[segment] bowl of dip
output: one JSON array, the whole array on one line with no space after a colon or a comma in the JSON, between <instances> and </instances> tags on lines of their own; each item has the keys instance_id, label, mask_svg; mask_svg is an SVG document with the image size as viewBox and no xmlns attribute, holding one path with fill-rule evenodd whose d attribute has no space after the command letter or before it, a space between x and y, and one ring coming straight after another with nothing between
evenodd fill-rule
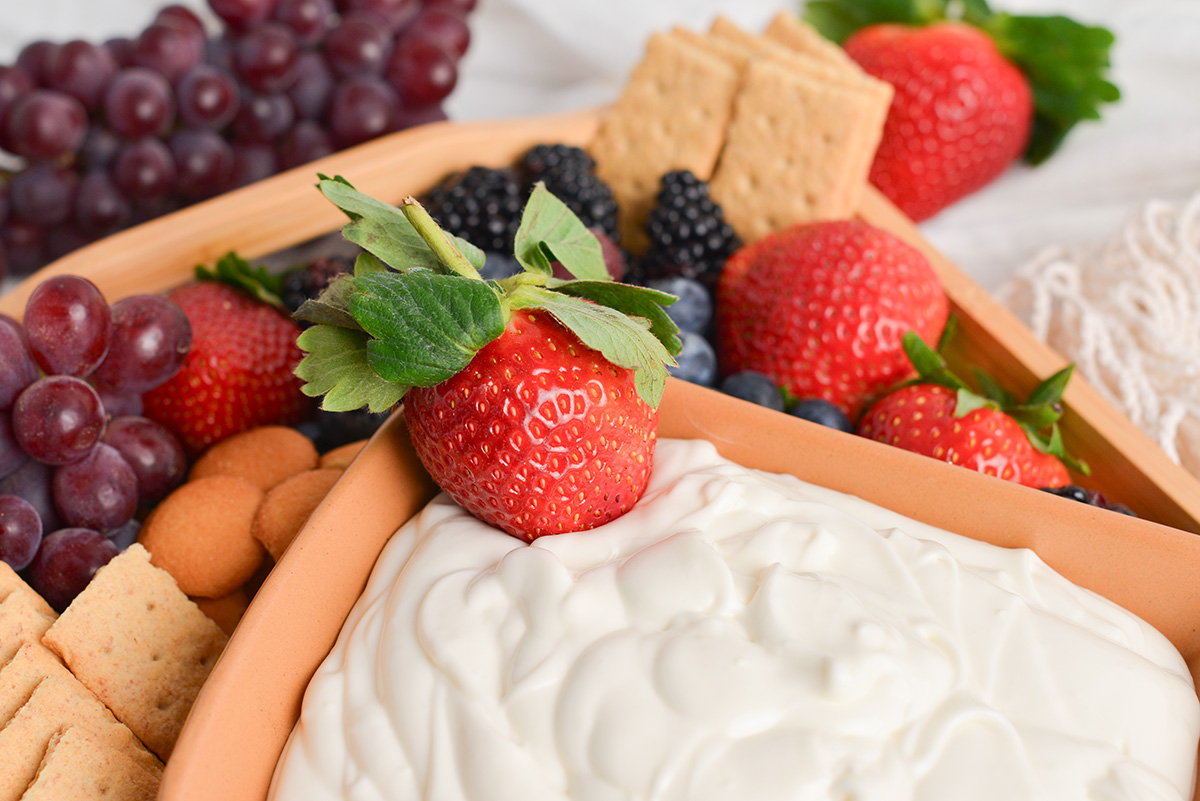
<instances>
[{"instance_id":1,"label":"bowl of dip","mask_svg":"<svg viewBox=\"0 0 1200 801\"><path fill-rule=\"evenodd\" d=\"M1139 739L1160 737L1150 751L1172 753L1177 763L1173 782L1175 797L1185 797L1177 787L1190 780L1196 750L1197 700L1189 680L1200 666L1200 633L1193 624L1200 614L1200 594L1192 588L1200 560L1200 541L1192 535L1154 523L1097 509L771 412L695 386L671 380L661 408L659 439L705 441L722 457L740 465L816 485L814 492L850 495L854 519L870 521L867 543L896 527L896 513L915 522L911 542L933 549L934 556L916 556L914 564L939 564L940 551L930 543L947 532L1013 551L989 548L984 562L968 562L967 577L995 573L994 559L1016 567L1015 577L1001 578L996 586L1054 604L1058 594L1076 591L1081 599L1049 613L1071 619L1100 614L1098 628L1081 637L1131 642L1139 654L1125 658L1102 650L1090 665L1074 646L1037 650L1050 679L1030 691L1038 706L1053 708L1080 693L1088 675L1094 687L1120 688L1114 695L1163 710L1158 725L1143 726L1130 736L1130 748ZM372 440L270 575L201 693L165 773L160 799L265 799L280 756L298 718L309 681L337 643L344 622L358 603L355 620L372 607L373 568L381 572L389 560L403 568L410 555L385 550L394 533L436 495L407 443L402 414L397 414ZM347 748L340 724L353 719L361 729L349 742L376 738L399 724L369 723L375 705L341 707L345 696L336 694L316 701L328 707L327 727L307 734L317 751ZM947 615L973 621L966 629L986 654L991 642L1023 637L1005 618L1006 603L981 612L980 602L948 593ZM804 570L792 565L786 571L793 581L780 583L779 599L795 599L791 607L815 604L822 617L836 617L846 604L830 604L827 594L804 601ZM394 664L390 672L352 680L386 696L403 695L406 679L421 687L416 670L410 678ZM864 675L877 676L874 666L847 667L839 663L821 673L835 692L851 692ZM615 548L602 527L591 543L578 539L573 555L558 552L568 543L545 543L541 550L569 566L581 554ZM678 451L698 443L670 443L664 450L664 471L677 470L681 461L712 461L712 451ZM676 596L687 597L726 582L728 593L746 595L744 569L741 577L678 584ZM632 691L606 695L624 716L646 716L647 726L659 721ZM852 561L875 564L881 578L892 570L894 556L881 556L860 545L849 546ZM854 627L863 638L905 641L904 627L876 623ZM1149 680L1122 667L1152 658L1165 660L1166 678ZM448 635L448 643L421 641L439 664L455 665L455 636ZM641 581L621 590L622 597L638 596L637 606L653 619L658 601L637 595L656 581ZM1118 623L1111 605L1096 613L1094 592L1149 623ZM431 740L478 745L469 733L452 728L427 733ZM747 685L762 688L788 687L776 667L764 666L761 678ZM992 682L1019 683L1034 670L1021 669L1019 659L1008 673L998 670ZM758 567L788 563L789 544L775 544ZM775 701L758 701L758 713L739 716L736 726L757 726ZM705 514L727 502L725 490L703 499L692 512ZM1101 697L1086 702L1076 710L1111 705L1117 718L1126 715L1117 699ZM741 550L757 553L772 527L763 523ZM510 563L524 544L499 540L487 547L499 547ZM937 677L958 662L921 667L919 675ZM448 514L448 502L438 499L421 518ZM821 526L836 539L852 536L840 523ZM881 506L890 517L872 520L876 512L852 506L864 502ZM495 638L466 623L460 636ZM1027 569L1052 576L1044 586L1029 578ZM622 662L615 656L601 664L613 665L612 674L624 675ZM770 504L751 500L746 508L759 515ZM1076 643L1062 632L1051 635L1048 642ZM754 635L738 634L734 640L747 642L766 635L758 629ZM579 625L545 638L556 644ZM714 706L722 707L724 695L709 687ZM878 702L881 716L890 708L887 692ZM751 596L767 595L769 582L764 580ZM1039 752L1036 740L1024 741L1027 753ZM1131 780L1117 769L1114 787ZM686 536L671 546L687 549L692 541ZM602 730L596 713L591 714L591 731ZM481 760L501 752L469 751ZM705 686L691 687L691 697L704 696ZM883 619L892 620L886 607L904 604L884 601ZM703 529L687 522L680 534ZM664 651L655 657L665 665L672 657ZM704 681L709 672L698 671L693 683ZM761 623L774 631L785 623ZM339 650L334 660L352 661ZM596 559L612 561L612 554L601 553ZM861 576L851 582L878 584ZM726 644L712 658L730 652ZM656 497L653 481L646 498ZM910 544L898 549L907 553L917 546ZM711 636L688 642L714 642ZM564 537L587 538L592 532ZM370 764L372 756L355 755ZM603 763L604 753L590 757ZM615 763L628 765L629 755ZM1106 726L1097 719L1090 728ZM674 556L663 564L679 564ZM278 797L296 797L292 790Z\"/></svg>"}]
</instances>

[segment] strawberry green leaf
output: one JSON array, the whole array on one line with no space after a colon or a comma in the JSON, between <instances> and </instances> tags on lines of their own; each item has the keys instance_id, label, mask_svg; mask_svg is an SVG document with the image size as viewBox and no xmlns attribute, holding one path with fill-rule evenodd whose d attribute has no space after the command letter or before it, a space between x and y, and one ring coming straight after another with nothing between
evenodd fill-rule
<instances>
[{"instance_id":1,"label":"strawberry green leaf","mask_svg":"<svg viewBox=\"0 0 1200 801\"><path fill-rule=\"evenodd\" d=\"M944 358L926 344L916 332L910 330L903 335L902 347L922 381L933 383L955 390L968 390L966 384L951 372Z\"/></svg>"},{"instance_id":2,"label":"strawberry green leaf","mask_svg":"<svg viewBox=\"0 0 1200 801\"><path fill-rule=\"evenodd\" d=\"M650 331L663 345L672 356L678 355L682 346L678 327L663 308L672 304L678 299L674 295L643 287L609 281L588 281L579 280L547 285L559 293L586 299L617 310L631 316L644 318L650 321Z\"/></svg>"},{"instance_id":3,"label":"strawberry green leaf","mask_svg":"<svg viewBox=\"0 0 1200 801\"><path fill-rule=\"evenodd\" d=\"M283 279L282 275L273 274L264 266L253 266L248 261L231 251L217 261L212 271L200 264L195 269L196 280L207 281L214 281L227 284L266 304L282 309L284 305L281 299Z\"/></svg>"},{"instance_id":4,"label":"strawberry green leaf","mask_svg":"<svg viewBox=\"0 0 1200 801\"><path fill-rule=\"evenodd\" d=\"M374 273L353 279L357 290L351 298L350 307L355 319L374 339L367 343L368 361L373 370L388 381L411 386L431 386L449 378L467 366L478 350L502 334L508 318L500 297L491 284L457 275L443 275L427 270L416 270L408 273Z\"/></svg>"},{"instance_id":5,"label":"strawberry green leaf","mask_svg":"<svg viewBox=\"0 0 1200 801\"><path fill-rule=\"evenodd\" d=\"M1018 405L1017 398L1001 386L989 375L979 368L974 368L973 371L983 396L997 403L1003 408L1009 408Z\"/></svg>"},{"instance_id":6,"label":"strawberry green leaf","mask_svg":"<svg viewBox=\"0 0 1200 801\"><path fill-rule=\"evenodd\" d=\"M324 397L320 407L328 411L346 411L366 407L373 412L383 412L397 404L408 388L383 379L371 369L368 362L367 349L368 335L363 331L322 325L318 325L304 331L297 340L297 345L307 353L295 370L297 377L306 382L300 390L309 397Z\"/></svg>"},{"instance_id":7,"label":"strawberry green leaf","mask_svg":"<svg viewBox=\"0 0 1200 801\"><path fill-rule=\"evenodd\" d=\"M953 414L955 418L961 418L976 410L983 408L996 408L995 402L989 399L983 397L965 388L957 389L955 410Z\"/></svg>"},{"instance_id":8,"label":"strawberry green leaf","mask_svg":"<svg viewBox=\"0 0 1200 801\"><path fill-rule=\"evenodd\" d=\"M1074 371L1074 364L1069 364L1039 384L1025 401L1025 405L1052 404L1057 404L1061 402L1065 389Z\"/></svg>"},{"instance_id":9,"label":"strawberry green leaf","mask_svg":"<svg viewBox=\"0 0 1200 801\"><path fill-rule=\"evenodd\" d=\"M363 330L354 318L350 308L350 299L355 292L354 279L348 275L342 275L334 279L320 294L316 299L306 300L292 316L296 319L320 325L326 325L358 330Z\"/></svg>"},{"instance_id":10,"label":"strawberry green leaf","mask_svg":"<svg viewBox=\"0 0 1200 801\"><path fill-rule=\"evenodd\" d=\"M644 402L656 408L661 400L667 377L666 364L675 365L675 360L660 341L650 332L650 322L642 318L630 317L614 309L544 288L527 285L519 288L508 297L512 308L541 309L549 313L570 330L587 346L598 351L612 364L634 370L635 389Z\"/></svg>"},{"instance_id":11,"label":"strawberry green leaf","mask_svg":"<svg viewBox=\"0 0 1200 801\"><path fill-rule=\"evenodd\" d=\"M1051 427L1049 437L1027 426L1021 425L1032 446L1038 451L1052 455L1056 457L1070 468L1084 475L1090 475L1090 468L1087 463L1072 456L1066 450L1059 425L1055 424Z\"/></svg>"},{"instance_id":12,"label":"strawberry green leaf","mask_svg":"<svg viewBox=\"0 0 1200 801\"><path fill-rule=\"evenodd\" d=\"M859 0L809 0L804 7L803 19L832 41L841 44L854 32L867 26L884 23L897 23L916 26L923 25L945 18L948 0L873 0L866 2Z\"/></svg>"},{"instance_id":13,"label":"strawberry green leaf","mask_svg":"<svg viewBox=\"0 0 1200 801\"><path fill-rule=\"evenodd\" d=\"M515 239L514 252L517 260L528 270L550 275L550 260L560 261L568 272L577 278L593 281L607 281L611 279L606 268L600 243L596 237L568 207L538 182L535 186L526 205Z\"/></svg>"}]
</instances>

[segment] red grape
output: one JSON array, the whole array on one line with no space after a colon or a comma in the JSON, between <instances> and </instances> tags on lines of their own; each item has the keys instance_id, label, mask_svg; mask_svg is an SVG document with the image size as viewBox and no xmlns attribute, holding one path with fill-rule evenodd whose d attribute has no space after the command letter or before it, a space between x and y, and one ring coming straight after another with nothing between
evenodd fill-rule
<instances>
[{"instance_id":1,"label":"red grape","mask_svg":"<svg viewBox=\"0 0 1200 801\"><path fill-rule=\"evenodd\" d=\"M115 157L121 146L121 139L109 129L100 125L94 125L90 126L78 153L77 160L78 165L84 170L108 167Z\"/></svg>"},{"instance_id":2,"label":"red grape","mask_svg":"<svg viewBox=\"0 0 1200 801\"><path fill-rule=\"evenodd\" d=\"M7 410L11 409L18 395L38 378L37 368L28 352L23 331L17 324L8 320L0 320L0 410Z\"/></svg>"},{"instance_id":3,"label":"red grape","mask_svg":"<svg viewBox=\"0 0 1200 801\"><path fill-rule=\"evenodd\" d=\"M404 104L419 107L439 103L451 92L457 82L457 70L454 60L447 51L437 44L422 39L406 37L399 42L387 66L386 76L390 84L395 88Z\"/></svg>"},{"instance_id":4,"label":"red grape","mask_svg":"<svg viewBox=\"0 0 1200 801\"><path fill-rule=\"evenodd\" d=\"M143 294L124 298L111 305L112 333L108 354L93 375L94 381L103 388L121 394L140 394L161 385L178 373L191 347L192 333L187 317L174 303L160 295Z\"/></svg>"},{"instance_id":5,"label":"red grape","mask_svg":"<svg viewBox=\"0 0 1200 801\"><path fill-rule=\"evenodd\" d=\"M329 114L333 134L337 143L344 147L357 144L395 130L400 110L399 100L390 86L378 78L371 76L359 76L347 80L338 86L334 93Z\"/></svg>"},{"instance_id":6,"label":"red grape","mask_svg":"<svg viewBox=\"0 0 1200 801\"><path fill-rule=\"evenodd\" d=\"M295 114L292 104L285 94L270 94L264 95L254 94L244 98L238 113L233 122L232 132L242 141L259 142L270 142L288 130L294 122Z\"/></svg>"},{"instance_id":7,"label":"red grape","mask_svg":"<svg viewBox=\"0 0 1200 801\"><path fill-rule=\"evenodd\" d=\"M14 495L22 498L31 504L37 512L42 522L44 531L53 531L61 526L53 501L51 487L54 468L34 459L28 459L18 470L0 480L0 494Z\"/></svg>"},{"instance_id":8,"label":"red grape","mask_svg":"<svg viewBox=\"0 0 1200 801\"><path fill-rule=\"evenodd\" d=\"M231 29L238 31L246 30L255 24L262 22L270 18L278 4L278 0L209 0L209 5L213 12L228 24Z\"/></svg>"},{"instance_id":9,"label":"red grape","mask_svg":"<svg viewBox=\"0 0 1200 801\"><path fill-rule=\"evenodd\" d=\"M121 553L137 541L142 525L135 517L122 526L104 533L105 537L116 546Z\"/></svg>"},{"instance_id":10,"label":"red grape","mask_svg":"<svg viewBox=\"0 0 1200 801\"><path fill-rule=\"evenodd\" d=\"M239 90L236 82L230 73L208 64L202 64L194 67L181 79L177 87L178 111L183 123L190 127L217 130L226 126L236 114L239 102Z\"/></svg>"},{"instance_id":11,"label":"red grape","mask_svg":"<svg viewBox=\"0 0 1200 801\"><path fill-rule=\"evenodd\" d=\"M74 219L84 232L100 236L113 232L125 226L131 218L132 212L130 204L120 192L108 173L102 169L95 169L87 174L82 181L75 200Z\"/></svg>"},{"instance_id":12,"label":"red grape","mask_svg":"<svg viewBox=\"0 0 1200 801\"><path fill-rule=\"evenodd\" d=\"M441 105L436 104L429 106L414 108L405 107L401 113L397 127L401 129L447 120L447 116Z\"/></svg>"},{"instance_id":13,"label":"red grape","mask_svg":"<svg viewBox=\"0 0 1200 801\"><path fill-rule=\"evenodd\" d=\"M42 522L33 506L23 499L14 495L0 495L0 561L4 561L15 570L22 570L32 562L42 541Z\"/></svg>"},{"instance_id":14,"label":"red grape","mask_svg":"<svg viewBox=\"0 0 1200 801\"><path fill-rule=\"evenodd\" d=\"M139 67L130 67L119 72L109 86L104 99L104 112L107 123L116 133L130 139L161 134L171 125L175 112L175 105L170 85L163 76L151 70Z\"/></svg>"},{"instance_id":15,"label":"red grape","mask_svg":"<svg viewBox=\"0 0 1200 801\"><path fill-rule=\"evenodd\" d=\"M31 92L35 84L25 71L18 67L12 66L0 66L0 121L2 121L9 107L18 100Z\"/></svg>"},{"instance_id":16,"label":"red grape","mask_svg":"<svg viewBox=\"0 0 1200 801\"><path fill-rule=\"evenodd\" d=\"M36 381L18 397L12 413L12 424L18 441L25 452L39 461L56 466L72 463L86 457L100 440L104 430L105 416L98 394L86 381L70 376L47 376Z\"/></svg>"},{"instance_id":17,"label":"red grape","mask_svg":"<svg viewBox=\"0 0 1200 801\"><path fill-rule=\"evenodd\" d=\"M41 226L14 218L8 220L0 230L0 241L7 255L10 272L15 275L25 275L33 272L45 264L44 251L46 233Z\"/></svg>"},{"instance_id":18,"label":"red grape","mask_svg":"<svg viewBox=\"0 0 1200 801\"><path fill-rule=\"evenodd\" d=\"M63 92L76 98L89 110L97 108L102 101L106 88L118 70L118 63L110 51L103 47L81 40L74 40L60 47L47 65L47 82L50 88Z\"/></svg>"},{"instance_id":19,"label":"red grape","mask_svg":"<svg viewBox=\"0 0 1200 801\"><path fill-rule=\"evenodd\" d=\"M176 174L175 191L187 199L199 199L213 196L229 188L234 166L234 156L230 144L214 131L204 130L183 130L174 134L169 141L169 146L174 159Z\"/></svg>"},{"instance_id":20,"label":"red grape","mask_svg":"<svg viewBox=\"0 0 1200 801\"><path fill-rule=\"evenodd\" d=\"M49 278L34 290L27 302L24 317L25 332L31 354L45 373L80 377L88 375L99 365L108 350L112 326L110 309L99 289L87 279L72 274Z\"/></svg>"},{"instance_id":21,"label":"red grape","mask_svg":"<svg viewBox=\"0 0 1200 801\"><path fill-rule=\"evenodd\" d=\"M102 387L97 387L97 391L100 397L106 416L109 421L121 416L140 416L143 411L143 403L141 395L134 394L130 395L115 393Z\"/></svg>"},{"instance_id":22,"label":"red grape","mask_svg":"<svg viewBox=\"0 0 1200 801\"><path fill-rule=\"evenodd\" d=\"M333 140L329 133L317 123L311 120L302 120L283 136L279 148L279 158L282 169L290 169L326 156L334 152Z\"/></svg>"},{"instance_id":23,"label":"red grape","mask_svg":"<svg viewBox=\"0 0 1200 801\"><path fill-rule=\"evenodd\" d=\"M153 201L163 197L173 186L175 179L174 159L168 147L161 140L151 137L147 137L121 148L111 168L111 175L118 189L128 198L136 202Z\"/></svg>"},{"instance_id":24,"label":"red grape","mask_svg":"<svg viewBox=\"0 0 1200 801\"><path fill-rule=\"evenodd\" d=\"M47 41L39 40L26 45L19 53L17 59L17 65L26 72L36 85L47 86L46 79L48 66L60 45Z\"/></svg>"},{"instance_id":25,"label":"red grape","mask_svg":"<svg viewBox=\"0 0 1200 801\"><path fill-rule=\"evenodd\" d=\"M334 74L344 78L361 75L380 75L394 42L393 34L385 28L379 26L374 19L358 16L344 18L341 23L327 35L324 49L325 57Z\"/></svg>"},{"instance_id":26,"label":"red grape","mask_svg":"<svg viewBox=\"0 0 1200 801\"><path fill-rule=\"evenodd\" d=\"M231 74L235 73L234 57L235 41L226 37L215 37L208 40L206 44L206 50L205 63Z\"/></svg>"},{"instance_id":27,"label":"red grape","mask_svg":"<svg viewBox=\"0 0 1200 801\"><path fill-rule=\"evenodd\" d=\"M119 68L122 69L134 66L134 44L133 40L127 37L114 37L105 41L103 46L113 57Z\"/></svg>"},{"instance_id":28,"label":"red grape","mask_svg":"<svg viewBox=\"0 0 1200 801\"><path fill-rule=\"evenodd\" d=\"M138 479L133 469L113 446L101 443L96 446L83 460L56 468L52 482L52 489L56 507L61 517L68 525L92 529L103 532L119 527L131 519L137 510L138 496Z\"/></svg>"},{"instance_id":29,"label":"red grape","mask_svg":"<svg viewBox=\"0 0 1200 801\"><path fill-rule=\"evenodd\" d=\"M7 220L9 212L9 184L5 181L0 181L0 226Z\"/></svg>"},{"instance_id":30,"label":"red grape","mask_svg":"<svg viewBox=\"0 0 1200 801\"><path fill-rule=\"evenodd\" d=\"M205 42L203 37L197 37L192 33L171 25L157 23L151 25L143 31L134 44L133 57L135 65L152 70L161 75L170 82L176 81L189 69L203 61Z\"/></svg>"},{"instance_id":31,"label":"red grape","mask_svg":"<svg viewBox=\"0 0 1200 801\"><path fill-rule=\"evenodd\" d=\"M308 46L318 44L324 36L334 12L334 8L331 0L281 0L275 12L275 19L291 28L301 45Z\"/></svg>"},{"instance_id":32,"label":"red grape","mask_svg":"<svg viewBox=\"0 0 1200 801\"><path fill-rule=\"evenodd\" d=\"M304 119L322 120L328 108L336 82L332 72L322 55L314 52L302 53L297 60L297 73L295 82L287 89L287 94L293 104L297 116Z\"/></svg>"},{"instance_id":33,"label":"red grape","mask_svg":"<svg viewBox=\"0 0 1200 801\"><path fill-rule=\"evenodd\" d=\"M425 0L425 9L448 9L459 13L465 15L472 11L476 5L476 0Z\"/></svg>"},{"instance_id":34,"label":"red grape","mask_svg":"<svg viewBox=\"0 0 1200 801\"><path fill-rule=\"evenodd\" d=\"M24 464L28 457L20 447L12 427L10 413L6 411L0 411L0 479L14 472Z\"/></svg>"},{"instance_id":35,"label":"red grape","mask_svg":"<svg viewBox=\"0 0 1200 801\"><path fill-rule=\"evenodd\" d=\"M455 58L461 58L468 49L470 42L470 30L462 15L446 8L426 8L414 19L411 25L404 30L403 38L418 38L433 42L443 47Z\"/></svg>"},{"instance_id":36,"label":"red grape","mask_svg":"<svg viewBox=\"0 0 1200 801\"><path fill-rule=\"evenodd\" d=\"M4 118L5 144L16 154L34 160L50 160L74 152L81 144L87 128L87 111L77 99L60 92L37 89L15 101Z\"/></svg>"},{"instance_id":37,"label":"red grape","mask_svg":"<svg viewBox=\"0 0 1200 801\"><path fill-rule=\"evenodd\" d=\"M207 36L203 21L192 11L185 6L174 4L162 8L155 17L154 23L170 26L187 33L203 42Z\"/></svg>"},{"instance_id":38,"label":"red grape","mask_svg":"<svg viewBox=\"0 0 1200 801\"><path fill-rule=\"evenodd\" d=\"M269 143L251 142L235 142L233 146L234 154L234 172L231 185L236 188L244 186L275 174L278 170L278 163L274 149Z\"/></svg>"},{"instance_id":39,"label":"red grape","mask_svg":"<svg viewBox=\"0 0 1200 801\"><path fill-rule=\"evenodd\" d=\"M291 29L281 23L269 22L257 26L236 42L234 55L236 71L246 85L257 92L266 93L278 92L287 88L295 78L295 66L298 50L295 36Z\"/></svg>"},{"instance_id":40,"label":"red grape","mask_svg":"<svg viewBox=\"0 0 1200 801\"><path fill-rule=\"evenodd\" d=\"M64 221L70 216L79 186L79 178L74 172L50 162L43 162L34 165L16 174L13 178L10 187L11 212L18 217L30 222L46 226L54 226Z\"/></svg>"},{"instance_id":41,"label":"red grape","mask_svg":"<svg viewBox=\"0 0 1200 801\"><path fill-rule=\"evenodd\" d=\"M41 547L28 569L28 575L31 586L57 611L62 612L87 585L97 571L119 553L117 547L97 531L80 528L66 528L55 531L44 538Z\"/></svg>"},{"instance_id":42,"label":"red grape","mask_svg":"<svg viewBox=\"0 0 1200 801\"><path fill-rule=\"evenodd\" d=\"M174 435L160 424L146 418L125 416L112 419L103 441L118 451L137 476L138 498L140 504L147 505L157 502L182 483L186 475L186 460L182 446Z\"/></svg>"},{"instance_id":43,"label":"red grape","mask_svg":"<svg viewBox=\"0 0 1200 801\"><path fill-rule=\"evenodd\" d=\"M421 0L338 0L341 11L345 14L349 14L353 12L365 12L374 14L382 20L394 31L402 30L419 13L421 6Z\"/></svg>"},{"instance_id":44,"label":"red grape","mask_svg":"<svg viewBox=\"0 0 1200 801\"><path fill-rule=\"evenodd\" d=\"M96 241L96 237L83 231L77 226L71 223L64 223L49 229L46 234L45 255L48 262L52 262L62 257Z\"/></svg>"}]
</instances>

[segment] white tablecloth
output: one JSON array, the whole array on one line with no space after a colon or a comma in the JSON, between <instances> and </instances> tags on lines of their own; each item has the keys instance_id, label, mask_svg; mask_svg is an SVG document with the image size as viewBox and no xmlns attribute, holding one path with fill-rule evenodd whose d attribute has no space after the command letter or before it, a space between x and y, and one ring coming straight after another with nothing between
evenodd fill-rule
<instances>
[{"instance_id":1,"label":"white tablecloth","mask_svg":"<svg viewBox=\"0 0 1200 801\"><path fill-rule=\"evenodd\" d=\"M991 186L923 225L929 239L989 290L999 285L1016 267L1050 245L1103 241L1129 214L1150 198L1181 200L1200 188L1200 1L1179 0L997 0L1008 11L1065 12L1085 21L1107 25L1119 35L1114 54L1114 78L1125 94L1120 104L1108 110L1104 122L1079 126L1053 161L1035 170L1017 167ZM460 119L531 114L604 103L616 95L629 68L638 60L647 32L676 25L703 28L717 11L755 28L779 10L799 7L779 0L481 0L472 20L474 42L462 66L459 86L449 105L451 115ZM133 35L149 22L164 0L0 0L0 60L11 60L21 45L40 37L62 40L78 37L99 40L115 35ZM192 8L205 9L205 0L179 0Z\"/></svg>"}]
</instances>

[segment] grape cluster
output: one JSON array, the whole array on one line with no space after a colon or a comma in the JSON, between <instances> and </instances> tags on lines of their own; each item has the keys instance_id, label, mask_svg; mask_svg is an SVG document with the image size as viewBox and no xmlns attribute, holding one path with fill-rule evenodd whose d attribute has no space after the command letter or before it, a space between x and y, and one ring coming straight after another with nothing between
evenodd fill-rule
<instances>
[{"instance_id":1,"label":"grape cluster","mask_svg":"<svg viewBox=\"0 0 1200 801\"><path fill-rule=\"evenodd\" d=\"M208 0L225 29L211 38L197 15L180 5L166 6L136 38L114 38L100 45L78 40L60 44L40 40L24 47L14 65L0 66L0 148L19 158L24 166L7 181L0 179L0 274L23 275L91 241L132 225L390 132L445 117L440 104L457 83L457 64L470 43L466 17L476 0Z\"/></svg>"},{"instance_id":2,"label":"grape cluster","mask_svg":"<svg viewBox=\"0 0 1200 801\"><path fill-rule=\"evenodd\" d=\"M87 583L93 573L120 551L138 508L157 502L184 479L186 464L182 446L164 427L141 416L141 394L162 384L179 371L191 347L191 327L185 314L166 298L155 295L132 296L109 305L97 287L86 279L70 275L50 278L31 293L22 323L0 316L0 559L16 570L26 570L30 582L53 606L62 609Z\"/></svg>"}]
</instances>

